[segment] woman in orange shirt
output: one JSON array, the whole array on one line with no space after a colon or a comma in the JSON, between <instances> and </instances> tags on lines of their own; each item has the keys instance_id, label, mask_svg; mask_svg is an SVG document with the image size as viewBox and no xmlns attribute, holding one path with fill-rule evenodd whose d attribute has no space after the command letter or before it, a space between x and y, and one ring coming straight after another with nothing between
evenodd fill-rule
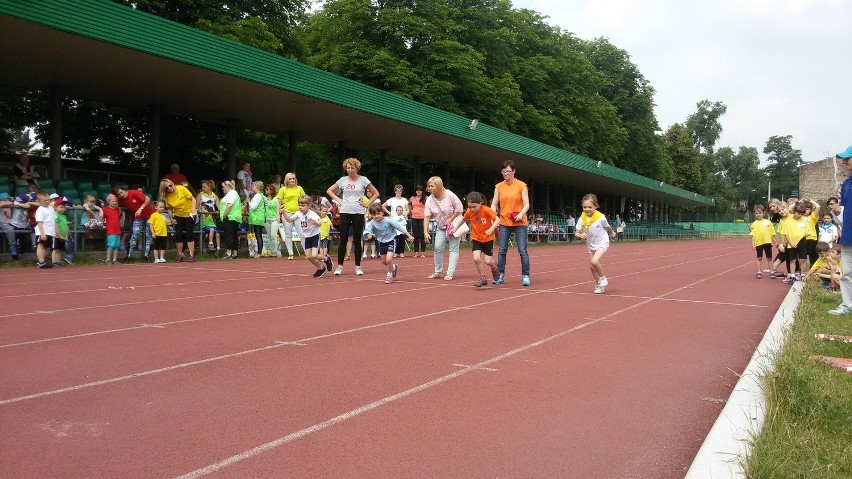
<instances>
[{"instance_id":1,"label":"woman in orange shirt","mask_svg":"<svg viewBox=\"0 0 852 479\"><path fill-rule=\"evenodd\" d=\"M498 240L499 249L497 267L500 275L492 284L502 284L505 280L505 264L510 234L514 233L517 246L521 261L522 275L522 286L531 286L529 259L527 248L527 240L528 220L526 214L530 207L528 189L525 183L515 178L516 169L513 161L505 160L501 172L505 180L496 185L490 209L497 211L499 206L499 216L500 222Z\"/></svg>"}]
</instances>

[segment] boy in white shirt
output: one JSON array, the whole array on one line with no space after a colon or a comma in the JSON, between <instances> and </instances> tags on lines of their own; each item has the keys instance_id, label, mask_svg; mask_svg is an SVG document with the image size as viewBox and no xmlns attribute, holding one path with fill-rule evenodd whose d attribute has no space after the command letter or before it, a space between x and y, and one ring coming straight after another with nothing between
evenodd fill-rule
<instances>
[{"instance_id":1,"label":"boy in white shirt","mask_svg":"<svg viewBox=\"0 0 852 479\"><path fill-rule=\"evenodd\" d=\"M307 258L317 269L313 275L316 279L322 276L333 267L332 261L329 255L319 253L320 226L321 222L319 215L314 211L309 208L312 203L312 197L308 195L303 195L298 200L298 206L299 210L291 216L282 210L282 215L283 219L290 223L299 221L300 229L302 237L301 240Z\"/></svg>"},{"instance_id":2,"label":"boy in white shirt","mask_svg":"<svg viewBox=\"0 0 852 479\"><path fill-rule=\"evenodd\" d=\"M53 239L55 235L55 214L54 210L50 205L49 195L43 191L37 191L37 202L39 206L35 214L37 242L37 266L42 269L52 268L52 263L48 257L48 253L51 252Z\"/></svg>"}]
</instances>

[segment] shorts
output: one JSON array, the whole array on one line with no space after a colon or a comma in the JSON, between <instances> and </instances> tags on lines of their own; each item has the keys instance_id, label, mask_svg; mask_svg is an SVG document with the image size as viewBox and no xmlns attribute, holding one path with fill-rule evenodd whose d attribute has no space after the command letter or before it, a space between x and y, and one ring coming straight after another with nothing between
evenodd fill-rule
<instances>
[{"instance_id":1,"label":"shorts","mask_svg":"<svg viewBox=\"0 0 852 479\"><path fill-rule=\"evenodd\" d=\"M153 238L153 240L152 249L157 250L165 250L167 247L167 236L157 236Z\"/></svg>"},{"instance_id":2,"label":"shorts","mask_svg":"<svg viewBox=\"0 0 852 479\"><path fill-rule=\"evenodd\" d=\"M493 256L493 241L481 242L473 240L471 242L471 251L480 251L484 254L488 256Z\"/></svg>"},{"instance_id":3,"label":"shorts","mask_svg":"<svg viewBox=\"0 0 852 479\"><path fill-rule=\"evenodd\" d=\"M202 230L205 235L209 234L211 230L214 234L219 234L219 231L217 227L206 226L202 228Z\"/></svg>"},{"instance_id":4,"label":"shorts","mask_svg":"<svg viewBox=\"0 0 852 479\"><path fill-rule=\"evenodd\" d=\"M382 242L376 241L378 253L379 255L383 255L389 253L393 253L395 249L396 242L395 239L388 242Z\"/></svg>"},{"instance_id":5,"label":"shorts","mask_svg":"<svg viewBox=\"0 0 852 479\"><path fill-rule=\"evenodd\" d=\"M119 249L121 235L115 234L111 234L106 236L106 246L107 250L112 251Z\"/></svg>"},{"instance_id":6,"label":"shorts","mask_svg":"<svg viewBox=\"0 0 852 479\"><path fill-rule=\"evenodd\" d=\"M765 256L768 260L772 260L772 244L770 243L759 245L755 247L756 251L757 259L761 259Z\"/></svg>"},{"instance_id":7,"label":"shorts","mask_svg":"<svg viewBox=\"0 0 852 479\"><path fill-rule=\"evenodd\" d=\"M303 239L303 248L306 250L312 248L318 248L320 235L316 233L316 235Z\"/></svg>"},{"instance_id":8,"label":"shorts","mask_svg":"<svg viewBox=\"0 0 852 479\"><path fill-rule=\"evenodd\" d=\"M319 248L324 250L328 250L329 246L329 239L327 238L323 239L320 239L319 244Z\"/></svg>"},{"instance_id":9,"label":"shorts","mask_svg":"<svg viewBox=\"0 0 852 479\"><path fill-rule=\"evenodd\" d=\"M65 239L61 239L57 237L52 237L52 249L59 251L65 251L66 247L66 241Z\"/></svg>"},{"instance_id":10,"label":"shorts","mask_svg":"<svg viewBox=\"0 0 852 479\"><path fill-rule=\"evenodd\" d=\"M44 240L41 240L41 236L38 234L36 234L37 244L42 246L46 248L51 248L53 244L53 241L54 237L49 235L46 235Z\"/></svg>"}]
</instances>

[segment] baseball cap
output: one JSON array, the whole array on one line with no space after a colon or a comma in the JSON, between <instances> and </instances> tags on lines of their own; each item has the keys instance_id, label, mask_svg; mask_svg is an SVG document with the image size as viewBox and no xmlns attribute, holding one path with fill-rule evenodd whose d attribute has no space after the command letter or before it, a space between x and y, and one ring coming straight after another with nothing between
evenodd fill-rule
<instances>
[{"instance_id":1,"label":"baseball cap","mask_svg":"<svg viewBox=\"0 0 852 479\"><path fill-rule=\"evenodd\" d=\"M61 197L56 193L52 193L49 195L49 199L52 201L59 199Z\"/></svg>"},{"instance_id":2,"label":"baseball cap","mask_svg":"<svg viewBox=\"0 0 852 479\"><path fill-rule=\"evenodd\" d=\"M836 158L837 157L844 160L849 159L852 155L852 146L850 146L844 151L836 154Z\"/></svg>"},{"instance_id":3,"label":"baseball cap","mask_svg":"<svg viewBox=\"0 0 852 479\"><path fill-rule=\"evenodd\" d=\"M72 199L66 196L63 196L62 199L67 206L69 207L73 207L74 205L74 203Z\"/></svg>"},{"instance_id":4,"label":"baseball cap","mask_svg":"<svg viewBox=\"0 0 852 479\"><path fill-rule=\"evenodd\" d=\"M4 192L0 192L0 201L7 200L8 200L11 198L8 193Z\"/></svg>"},{"instance_id":5,"label":"baseball cap","mask_svg":"<svg viewBox=\"0 0 852 479\"><path fill-rule=\"evenodd\" d=\"M30 202L30 195L26 193L23 193L16 195L16 198L19 202L24 203Z\"/></svg>"},{"instance_id":6,"label":"baseball cap","mask_svg":"<svg viewBox=\"0 0 852 479\"><path fill-rule=\"evenodd\" d=\"M61 197L58 198L54 200L54 205L57 206L66 205L67 207L67 202L65 198Z\"/></svg>"}]
</instances>

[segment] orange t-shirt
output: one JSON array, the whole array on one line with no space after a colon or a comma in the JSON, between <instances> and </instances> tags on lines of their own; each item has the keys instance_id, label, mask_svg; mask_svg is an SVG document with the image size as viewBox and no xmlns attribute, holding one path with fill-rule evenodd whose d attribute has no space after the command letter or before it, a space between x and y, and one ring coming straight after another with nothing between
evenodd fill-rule
<instances>
[{"instance_id":1,"label":"orange t-shirt","mask_svg":"<svg viewBox=\"0 0 852 479\"><path fill-rule=\"evenodd\" d=\"M486 234L486 230L491 227L494 221L497 217L496 213L488 207L481 204L478 212L474 213L467 209L464 215L464 220L470 220L471 240L483 243L493 241L496 237L495 231L488 235Z\"/></svg>"},{"instance_id":2,"label":"orange t-shirt","mask_svg":"<svg viewBox=\"0 0 852 479\"><path fill-rule=\"evenodd\" d=\"M517 226L528 225L528 219L526 213L521 222L515 222L511 214L522 211L524 205L522 195L523 191L528 186L522 181L515 179L511 185L504 181L497 184L496 189L498 200L497 204L500 212L500 224L504 226Z\"/></svg>"}]
</instances>

